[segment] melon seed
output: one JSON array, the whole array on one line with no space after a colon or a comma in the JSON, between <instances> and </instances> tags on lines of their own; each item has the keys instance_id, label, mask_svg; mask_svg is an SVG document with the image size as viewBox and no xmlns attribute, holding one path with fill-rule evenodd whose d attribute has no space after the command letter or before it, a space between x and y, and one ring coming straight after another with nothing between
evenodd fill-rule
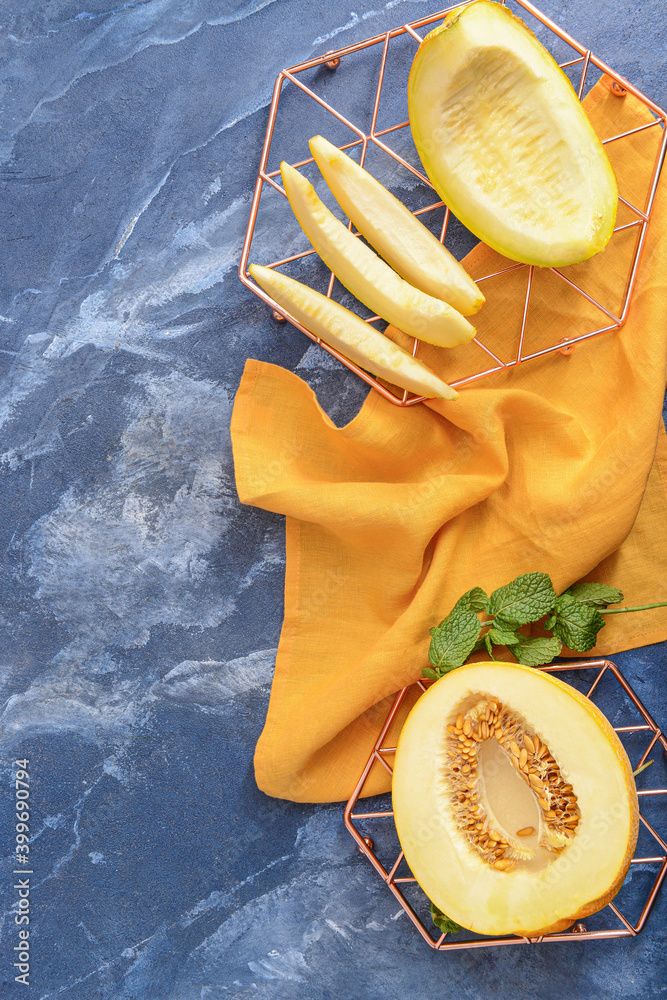
<instances>
[{"instance_id":1,"label":"melon seed","mask_svg":"<svg viewBox=\"0 0 667 1000\"><path fill-rule=\"evenodd\" d=\"M498 861L494 862L493 867L498 870L505 871L510 866L511 862L509 859L504 858L500 858Z\"/></svg>"},{"instance_id":2,"label":"melon seed","mask_svg":"<svg viewBox=\"0 0 667 1000\"><path fill-rule=\"evenodd\" d=\"M562 838L561 846L554 847L543 841L539 845L539 850L555 856L563 849L564 843L572 837L579 821L577 799L570 785L565 784L556 761L538 737L526 732L524 722L496 703L482 698L474 707L457 715L455 724L446 726L448 736L445 749L445 771L451 785L452 810L459 828L486 863L503 871L512 871L521 858L532 856L523 848L513 847L489 826L489 818L479 802L477 764L478 748L485 739L494 738L507 754L507 758L534 794L548 827ZM516 836L527 837L535 833L533 826L518 830ZM515 855L517 849L524 853Z\"/></svg>"}]
</instances>

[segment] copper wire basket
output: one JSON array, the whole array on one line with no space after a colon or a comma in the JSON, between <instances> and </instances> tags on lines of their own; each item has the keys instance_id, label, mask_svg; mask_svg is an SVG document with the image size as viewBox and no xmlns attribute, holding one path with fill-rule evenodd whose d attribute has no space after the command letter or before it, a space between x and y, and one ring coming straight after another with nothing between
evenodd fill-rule
<instances>
[{"instance_id":1,"label":"copper wire basket","mask_svg":"<svg viewBox=\"0 0 667 1000\"><path fill-rule=\"evenodd\" d=\"M353 133L353 140L340 145L341 150L360 150L359 161L363 166L370 147L381 150L432 190L432 184L421 170L389 144L394 136L411 133L406 119L380 128L378 120L389 80L392 49L407 35L415 41L415 51L425 32L458 4L453 5L432 15L283 70L275 84L239 270L240 281L272 309L277 320L286 319L397 406L412 406L425 398L399 389L392 390L315 336L269 296L249 277L248 266L251 248L260 217L260 203L264 194L272 193L275 198L286 197L279 182L280 170L267 170L270 156L285 159L275 148L274 135L281 97L291 88L295 88ZM478 284L523 270L526 276L523 310L516 334L516 349L513 356L502 359L493 347L476 337L473 342L479 350L479 368L447 380L457 388L554 352L571 353L575 345L620 328L627 318L667 144L667 113L526 0L513 0L523 17L533 15L529 27L546 29L546 48L564 42L571 57L558 61L564 71L580 75L572 81L581 100L590 81L592 67L608 76L612 92L620 96L630 93L646 107L651 120L603 140L604 145L613 144L648 128L662 127L662 137L642 204L633 204L620 197L632 220L616 227L614 233L634 228L637 238L628 269L620 310L597 300L558 268L540 269L550 271L595 309L591 329L574 338L560 337L557 342L531 349L528 318L536 267L519 263L475 278ZM362 51L366 60L374 60L375 90L369 122L363 128L351 120L318 92L317 83L305 82L316 68L325 67L332 72ZM441 212L440 240L447 245L451 222L450 209L438 200L413 212L418 216ZM267 262L269 268L282 268L316 253L312 248ZM411 58L401 64L404 77L398 84L406 91ZM326 293L330 298L334 291L334 275L330 272ZM292 164L301 168L314 161L311 156ZM417 355L419 341L414 339L412 353ZM380 316L367 317L369 323L379 322Z\"/></svg>"},{"instance_id":2,"label":"copper wire basket","mask_svg":"<svg viewBox=\"0 0 667 1000\"><path fill-rule=\"evenodd\" d=\"M663 801L656 797L667 795L667 787L644 787L638 790L640 809L640 838L626 880L614 900L584 923L578 922L568 931L534 938L518 936L484 937L465 931L458 935L440 933L429 918L429 902L408 867L400 846L397 854L391 843L398 844L391 808L356 809L372 769L378 767L393 773L392 762L396 747L388 738L410 688L404 688L397 694L344 813L344 823L360 850L366 857L428 945L439 951L489 947L634 937L643 929L667 871L667 843L643 813L648 803L656 804ZM630 734L646 734L650 739L635 766L635 770L645 764L650 754L661 746L667 752L667 740L616 665L608 660L555 664L541 668L550 673L596 670L596 676L586 692L588 698L599 692L604 677L613 679L617 694L622 700L615 713L628 718L627 724L615 726L615 732L627 740ZM629 916L623 912L619 901L638 866L656 873L649 883L640 914ZM611 923L609 927L589 929L590 922ZM415 686L423 692L428 688L428 682L420 682ZM389 841L382 850L375 844L379 840ZM652 768L644 772L650 785Z\"/></svg>"}]
</instances>

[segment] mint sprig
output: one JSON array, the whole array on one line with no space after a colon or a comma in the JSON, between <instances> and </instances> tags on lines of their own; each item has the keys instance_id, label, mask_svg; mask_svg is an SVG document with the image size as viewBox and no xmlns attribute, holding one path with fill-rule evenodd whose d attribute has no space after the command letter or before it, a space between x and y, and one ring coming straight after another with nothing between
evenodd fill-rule
<instances>
[{"instance_id":1,"label":"mint sprig","mask_svg":"<svg viewBox=\"0 0 667 1000\"><path fill-rule=\"evenodd\" d=\"M474 612L480 612L485 611L489 598L485 591L479 587L474 587L459 598L452 611L463 610L470 610Z\"/></svg>"},{"instance_id":2,"label":"mint sprig","mask_svg":"<svg viewBox=\"0 0 667 1000\"><path fill-rule=\"evenodd\" d=\"M471 652L480 632L480 621L476 613L457 604L449 615L436 627L430 630L432 637L429 652L429 660L440 676L457 667L466 661Z\"/></svg>"},{"instance_id":3,"label":"mint sprig","mask_svg":"<svg viewBox=\"0 0 667 1000\"><path fill-rule=\"evenodd\" d=\"M510 646L519 644L522 637L515 631L500 627L492 626L487 634L491 642L497 645L501 645Z\"/></svg>"},{"instance_id":4,"label":"mint sprig","mask_svg":"<svg viewBox=\"0 0 667 1000\"><path fill-rule=\"evenodd\" d=\"M539 637L521 637L520 642L516 645L511 646L510 651L519 663L528 666L538 666L551 662L561 652L562 644L559 638Z\"/></svg>"},{"instance_id":5,"label":"mint sprig","mask_svg":"<svg viewBox=\"0 0 667 1000\"><path fill-rule=\"evenodd\" d=\"M602 615L638 611L650 608L667 606L667 602L628 608L607 609L608 604L616 604L623 600L623 592L608 585L588 582L575 584L558 597L548 573L531 572L518 576L509 583L497 588L489 597L481 587L473 587L458 600L447 617L430 630L431 640L429 655L431 666L422 669L422 675L433 681L464 664L472 653L485 649L492 660L497 660L496 647L503 647L520 663L530 666L540 666L551 662L561 651L563 645L575 652L587 652L596 645L598 632L606 625ZM523 626L537 623L549 635L530 637L519 631Z\"/></svg>"},{"instance_id":6,"label":"mint sprig","mask_svg":"<svg viewBox=\"0 0 667 1000\"><path fill-rule=\"evenodd\" d=\"M587 652L595 646L598 633L606 623L595 606L577 600L566 592L556 599L554 613L545 624L568 648L581 652Z\"/></svg>"},{"instance_id":7,"label":"mint sprig","mask_svg":"<svg viewBox=\"0 0 667 1000\"><path fill-rule=\"evenodd\" d=\"M431 918L436 927L445 934L455 934L463 930L463 927L454 921L441 911L435 904L431 902Z\"/></svg>"},{"instance_id":8,"label":"mint sprig","mask_svg":"<svg viewBox=\"0 0 667 1000\"><path fill-rule=\"evenodd\" d=\"M624 595L620 590L604 584L588 582L574 584L566 590L562 596L569 596L581 603L601 607L605 607L611 604L619 604L623 599Z\"/></svg>"},{"instance_id":9,"label":"mint sprig","mask_svg":"<svg viewBox=\"0 0 667 1000\"><path fill-rule=\"evenodd\" d=\"M489 614L501 619L502 623L517 626L537 621L552 609L556 596L550 577L546 573L534 572L518 576L508 584L499 588L492 593L486 605L486 610Z\"/></svg>"}]
</instances>

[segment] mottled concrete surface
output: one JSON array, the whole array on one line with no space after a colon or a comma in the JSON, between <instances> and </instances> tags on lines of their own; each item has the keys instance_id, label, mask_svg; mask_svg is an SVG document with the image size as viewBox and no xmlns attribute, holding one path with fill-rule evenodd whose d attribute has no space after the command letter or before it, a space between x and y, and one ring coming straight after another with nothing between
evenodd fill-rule
<instances>
[{"instance_id":1,"label":"mottled concrete surface","mask_svg":"<svg viewBox=\"0 0 667 1000\"><path fill-rule=\"evenodd\" d=\"M2 942L0 976L3 997L127 1000L219 1000L223 998L399 1000L503 995L512 998L653 998L665 995L665 895L638 940L434 955L425 947L342 828L340 806L297 806L263 797L254 784L251 760L266 708L282 614L283 524L279 517L237 504L227 424L246 356L278 362L307 379L337 423L354 415L366 392L361 382L290 327L278 325L238 280L237 268L273 82L280 68L434 11L418 0L356 0L353 10L332 0L139 0L122 4L5 0L0 6L2 61L0 332L0 521L2 737ZM662 104L666 105L664 2L549 1L544 10ZM18 756L29 756L33 787L30 986L14 983L13 803L9 768ZM646 703L664 722L666 650L656 647L617 657ZM350 113L366 114L372 70L362 57L348 71ZM278 122L287 146L322 128L293 102ZM288 251L278 211L259 232L263 253ZM387 115L403 107L404 92L388 90ZM399 189L407 201L418 195L404 180ZM458 233L461 253L470 238Z\"/></svg>"}]
</instances>

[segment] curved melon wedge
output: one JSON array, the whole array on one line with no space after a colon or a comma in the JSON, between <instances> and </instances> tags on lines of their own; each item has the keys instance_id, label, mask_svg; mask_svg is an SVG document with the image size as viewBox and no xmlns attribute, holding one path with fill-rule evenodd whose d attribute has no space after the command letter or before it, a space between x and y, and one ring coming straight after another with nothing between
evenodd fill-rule
<instances>
[{"instance_id":1,"label":"curved melon wedge","mask_svg":"<svg viewBox=\"0 0 667 1000\"><path fill-rule=\"evenodd\" d=\"M488 0L476 0L464 8L456 10L422 41L412 64L408 87L409 118L415 144L430 181L461 222L491 247L513 260L541 266L562 266L587 259L605 247L614 228L618 197L616 180L608 158L566 76L524 23L499 4Z\"/></svg>"},{"instance_id":2,"label":"curved melon wedge","mask_svg":"<svg viewBox=\"0 0 667 1000\"><path fill-rule=\"evenodd\" d=\"M560 931L604 907L621 887L635 849L639 820L638 803L632 770L622 744L603 714L583 695L546 672L514 664L495 662L469 664L448 673L421 697L406 720L398 742L393 777L393 801L396 829L409 867L429 898L449 917L471 931L493 935L512 934L533 936Z\"/></svg>"},{"instance_id":3,"label":"curved melon wedge","mask_svg":"<svg viewBox=\"0 0 667 1000\"><path fill-rule=\"evenodd\" d=\"M279 306L286 310L316 336L367 371L395 385L423 396L454 400L459 394L439 378L423 363L343 306L302 283L271 269L252 264L248 272Z\"/></svg>"},{"instance_id":4,"label":"curved melon wedge","mask_svg":"<svg viewBox=\"0 0 667 1000\"><path fill-rule=\"evenodd\" d=\"M426 294L405 281L331 213L319 198L310 182L292 166L283 161L281 165L281 174L286 194L296 217L317 253L348 290L375 313L407 334L437 346L450 347L469 342L475 336L475 329L462 315L446 303Z\"/></svg>"},{"instance_id":5,"label":"curved melon wedge","mask_svg":"<svg viewBox=\"0 0 667 1000\"><path fill-rule=\"evenodd\" d=\"M315 136L309 141L310 150L322 174L338 203L359 231L396 272L412 285L429 295L445 301L465 316L475 314L485 302L484 295L462 266L423 224L404 205L367 171L322 136Z\"/></svg>"}]
</instances>

